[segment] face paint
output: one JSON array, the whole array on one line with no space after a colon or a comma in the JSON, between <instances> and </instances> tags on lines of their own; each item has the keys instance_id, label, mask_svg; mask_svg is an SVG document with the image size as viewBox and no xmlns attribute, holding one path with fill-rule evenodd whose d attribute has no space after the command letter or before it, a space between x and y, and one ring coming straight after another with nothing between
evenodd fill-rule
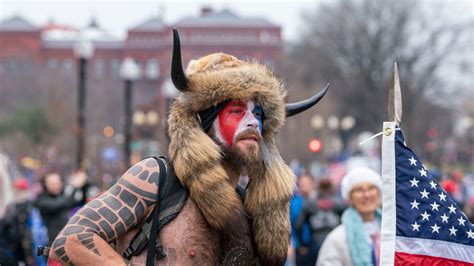
<instances>
[{"instance_id":1,"label":"face paint","mask_svg":"<svg viewBox=\"0 0 474 266\"><path fill-rule=\"evenodd\" d=\"M256 104L252 101L245 102L235 100L227 103L219 113L217 118L214 122L213 127L218 139L225 144L232 146L240 133L247 129L256 129L261 134L263 127L263 110L261 106Z\"/></svg>"}]
</instances>

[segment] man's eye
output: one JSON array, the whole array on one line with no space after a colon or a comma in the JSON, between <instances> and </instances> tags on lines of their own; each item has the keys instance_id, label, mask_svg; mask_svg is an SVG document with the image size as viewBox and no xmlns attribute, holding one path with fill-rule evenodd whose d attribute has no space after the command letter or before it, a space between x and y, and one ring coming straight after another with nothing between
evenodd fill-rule
<instances>
[{"instance_id":1,"label":"man's eye","mask_svg":"<svg viewBox=\"0 0 474 266\"><path fill-rule=\"evenodd\" d=\"M256 111L258 112L254 112L254 116L258 118L261 118L262 116L262 112L260 111Z\"/></svg>"},{"instance_id":2,"label":"man's eye","mask_svg":"<svg viewBox=\"0 0 474 266\"><path fill-rule=\"evenodd\" d=\"M238 109L233 109L232 108L231 113L237 114L241 114L242 112L242 110Z\"/></svg>"}]
</instances>

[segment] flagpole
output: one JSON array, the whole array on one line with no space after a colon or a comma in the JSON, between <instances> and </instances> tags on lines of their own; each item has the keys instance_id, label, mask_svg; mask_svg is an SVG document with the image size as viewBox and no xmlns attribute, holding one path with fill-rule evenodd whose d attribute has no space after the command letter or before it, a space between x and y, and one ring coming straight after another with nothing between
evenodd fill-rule
<instances>
[{"instance_id":1,"label":"flagpole","mask_svg":"<svg viewBox=\"0 0 474 266\"><path fill-rule=\"evenodd\" d=\"M384 130L382 144L382 167L381 176L383 181L382 184L382 207L381 242L383 244L380 248L380 265L394 265L396 226L396 172L395 149L395 138L396 122L384 122L383 125Z\"/></svg>"},{"instance_id":2,"label":"flagpole","mask_svg":"<svg viewBox=\"0 0 474 266\"><path fill-rule=\"evenodd\" d=\"M396 175L395 140L395 134L397 127L401 124L402 112L402 104L401 91L397 65L395 61L389 88L388 107L388 116L389 122L383 122L383 129L382 152L382 168L381 172L382 180L382 207L381 241L380 260L380 265L394 265L395 260L396 240Z\"/></svg>"}]
</instances>

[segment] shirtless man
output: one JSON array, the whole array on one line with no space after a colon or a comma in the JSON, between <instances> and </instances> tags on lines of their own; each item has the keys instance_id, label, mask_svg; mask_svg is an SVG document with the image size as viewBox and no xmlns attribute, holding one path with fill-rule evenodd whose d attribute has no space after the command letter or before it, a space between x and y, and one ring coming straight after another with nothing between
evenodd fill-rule
<instances>
[{"instance_id":1,"label":"shirtless man","mask_svg":"<svg viewBox=\"0 0 474 266\"><path fill-rule=\"evenodd\" d=\"M276 143L276 133L282 126L286 117L306 110L322 98L326 89L306 101L285 106L286 90L270 70L258 63L241 61L232 56L220 53L206 56L190 63L185 74L181 65L181 55L178 33L174 31L172 78L174 84L181 92L172 105L168 121L168 134L170 138L169 160L179 181L189 192L188 200L177 217L161 229L158 235L167 257L155 260L155 265L250 265L260 263L264 265L281 265L285 262L290 233L289 210L289 201L294 189L294 175L279 155ZM157 162L153 159L145 159L135 165L123 175L118 182L98 198L90 202L73 217L55 240L50 256L64 264L127 265L145 265L146 251L127 262L120 256L148 216L152 213L158 191L159 171ZM245 174L249 179L244 202L239 196L236 189L239 178Z\"/></svg>"}]
</instances>

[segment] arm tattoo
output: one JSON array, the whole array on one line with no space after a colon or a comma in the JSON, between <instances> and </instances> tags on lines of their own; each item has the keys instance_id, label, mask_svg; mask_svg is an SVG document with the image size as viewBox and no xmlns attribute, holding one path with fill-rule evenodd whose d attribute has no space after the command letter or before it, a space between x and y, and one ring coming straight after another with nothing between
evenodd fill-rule
<instances>
[{"instance_id":1,"label":"arm tattoo","mask_svg":"<svg viewBox=\"0 0 474 266\"><path fill-rule=\"evenodd\" d=\"M53 244L53 251L58 258L67 264L72 264L65 251L65 246L69 237L77 237L81 244L95 255L101 256L101 253L94 243L93 235L98 235L109 243L114 241L143 220L146 212L155 203L157 195L157 187L159 179L158 165L155 160L151 158L140 162L134 166L112 187L97 198L90 202L79 211L67 224Z\"/></svg>"},{"instance_id":2,"label":"arm tattoo","mask_svg":"<svg viewBox=\"0 0 474 266\"><path fill-rule=\"evenodd\" d=\"M84 246L85 246L90 250L99 256L101 255L100 253L95 246L93 238L93 233L83 233L85 234L80 234L79 233L78 238Z\"/></svg>"},{"instance_id":3,"label":"arm tattoo","mask_svg":"<svg viewBox=\"0 0 474 266\"><path fill-rule=\"evenodd\" d=\"M124 179L121 179L118 183L124 187L125 188L129 189L139 195L146 199L152 200L156 200L156 193L152 193L142 190L134 185L128 181Z\"/></svg>"}]
</instances>

